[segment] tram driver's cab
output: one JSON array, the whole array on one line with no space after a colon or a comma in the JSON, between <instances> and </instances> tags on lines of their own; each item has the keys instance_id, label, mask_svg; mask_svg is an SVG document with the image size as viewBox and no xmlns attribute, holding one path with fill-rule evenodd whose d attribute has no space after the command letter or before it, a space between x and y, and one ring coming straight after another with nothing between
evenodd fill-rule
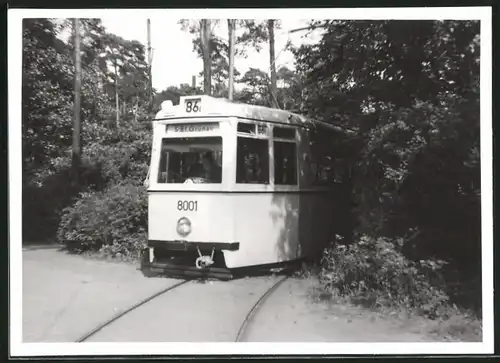
<instances>
[{"instance_id":1,"label":"tram driver's cab","mask_svg":"<svg viewBox=\"0 0 500 363\"><path fill-rule=\"evenodd\" d=\"M222 145L220 137L210 137L208 138L175 138L163 140L158 182L163 183L222 183Z\"/></svg>"}]
</instances>

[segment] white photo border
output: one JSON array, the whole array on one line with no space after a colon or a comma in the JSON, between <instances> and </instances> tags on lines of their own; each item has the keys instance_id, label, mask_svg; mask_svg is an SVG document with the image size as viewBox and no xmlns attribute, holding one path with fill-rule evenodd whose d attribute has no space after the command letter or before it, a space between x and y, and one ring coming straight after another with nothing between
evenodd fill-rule
<instances>
[{"instance_id":1,"label":"white photo border","mask_svg":"<svg viewBox=\"0 0 500 363\"><path fill-rule=\"evenodd\" d=\"M151 355L304 355L396 354L400 355L417 354L492 354L494 349L493 318L493 213L492 132L492 7L415 7L411 8L386 8L262 9L8 9L8 86L9 108L8 138L9 154L9 250L10 356L26 356ZM124 19L144 16L154 19L243 18L264 19L268 18L376 20L389 19L414 20L480 20L481 38L481 61L480 65L481 171L482 268L482 281L483 341L479 343L279 343L57 343L22 343L22 336L22 146L21 118L22 56L22 18L112 18L118 15Z\"/></svg>"}]
</instances>

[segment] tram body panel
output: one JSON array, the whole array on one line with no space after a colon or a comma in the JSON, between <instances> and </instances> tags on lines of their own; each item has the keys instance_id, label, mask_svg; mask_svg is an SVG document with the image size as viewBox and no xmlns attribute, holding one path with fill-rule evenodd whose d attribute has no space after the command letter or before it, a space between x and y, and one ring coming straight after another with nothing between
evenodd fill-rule
<instances>
[{"instance_id":1,"label":"tram body panel","mask_svg":"<svg viewBox=\"0 0 500 363\"><path fill-rule=\"evenodd\" d=\"M224 251L225 262L228 268L278 263L293 260L300 257L299 242L299 193L232 193L235 227L235 238L240 244L239 251Z\"/></svg>"},{"instance_id":2,"label":"tram body panel","mask_svg":"<svg viewBox=\"0 0 500 363\"><path fill-rule=\"evenodd\" d=\"M149 203L148 210L149 217L148 232L150 240L163 241L181 241L203 243L203 242L222 243L228 243L235 242L234 235L231 195L224 193L206 193L200 192L194 193L157 191L149 193L148 199ZM182 238L177 231L178 220L184 217L190 219L192 231L186 236Z\"/></svg>"},{"instance_id":3,"label":"tram body panel","mask_svg":"<svg viewBox=\"0 0 500 363\"><path fill-rule=\"evenodd\" d=\"M314 251L314 246L317 242L315 233L317 235L314 225L313 214L314 210L317 206L316 203L319 198L318 196L312 193L304 193L300 195L300 208L299 231L299 250L302 257L311 255Z\"/></svg>"},{"instance_id":4,"label":"tram body panel","mask_svg":"<svg viewBox=\"0 0 500 363\"><path fill-rule=\"evenodd\" d=\"M311 221L310 226L310 238L315 241L308 246L313 254L323 253L322 252L331 239L332 223L331 217L332 213L332 201L330 197L330 191L320 191L311 194L311 204L312 202L310 218Z\"/></svg>"}]
</instances>

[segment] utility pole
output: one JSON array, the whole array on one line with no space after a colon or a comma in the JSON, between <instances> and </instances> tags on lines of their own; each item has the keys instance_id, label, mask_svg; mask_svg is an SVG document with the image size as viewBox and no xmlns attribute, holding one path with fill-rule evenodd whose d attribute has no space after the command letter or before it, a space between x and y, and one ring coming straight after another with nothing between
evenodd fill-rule
<instances>
[{"instance_id":1,"label":"utility pole","mask_svg":"<svg viewBox=\"0 0 500 363\"><path fill-rule=\"evenodd\" d=\"M150 19L147 19L147 35L148 65L148 74L149 82L148 86L149 92L149 97L148 114L152 114L153 104L153 97L152 76L152 58L151 37L151 24Z\"/></svg>"},{"instance_id":2,"label":"utility pole","mask_svg":"<svg viewBox=\"0 0 500 363\"><path fill-rule=\"evenodd\" d=\"M229 46L229 70L228 99L233 101L234 83L234 57L235 35L235 19L228 19L228 24Z\"/></svg>"},{"instance_id":3,"label":"utility pole","mask_svg":"<svg viewBox=\"0 0 500 363\"><path fill-rule=\"evenodd\" d=\"M274 24L274 19L269 19L268 22L269 41L270 47L270 61L271 83L271 91L272 107L277 108L279 107L277 100L277 79L275 63L275 53Z\"/></svg>"},{"instance_id":4,"label":"utility pole","mask_svg":"<svg viewBox=\"0 0 500 363\"><path fill-rule=\"evenodd\" d=\"M81 86L81 73L80 38L79 19L75 18L73 21L74 41L75 72L74 83L74 101L73 122L72 155L72 181L74 186L78 186L79 182L79 171L81 156L81 122L80 118L81 110L80 98Z\"/></svg>"}]
</instances>

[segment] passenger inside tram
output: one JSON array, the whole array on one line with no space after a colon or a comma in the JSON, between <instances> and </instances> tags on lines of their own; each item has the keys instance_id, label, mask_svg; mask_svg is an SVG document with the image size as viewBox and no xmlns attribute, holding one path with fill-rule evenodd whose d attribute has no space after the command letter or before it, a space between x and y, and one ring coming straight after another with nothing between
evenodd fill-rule
<instances>
[{"instance_id":1,"label":"passenger inside tram","mask_svg":"<svg viewBox=\"0 0 500 363\"><path fill-rule=\"evenodd\" d=\"M215 183L220 183L222 175L222 170L220 166L216 163L211 152L207 152L203 154L201 159L201 163L197 163L192 166L189 171L189 178L200 178L204 179L208 182Z\"/></svg>"}]
</instances>

